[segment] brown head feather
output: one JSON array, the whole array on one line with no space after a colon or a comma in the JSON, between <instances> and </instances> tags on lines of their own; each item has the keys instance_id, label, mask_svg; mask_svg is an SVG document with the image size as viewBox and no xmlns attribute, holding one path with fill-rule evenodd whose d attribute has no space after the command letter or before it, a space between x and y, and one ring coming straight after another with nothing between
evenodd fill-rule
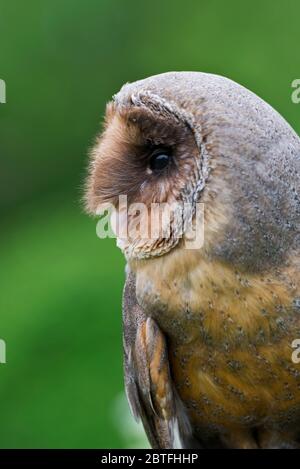
<instances>
[{"instance_id":1,"label":"brown head feather","mask_svg":"<svg viewBox=\"0 0 300 469\"><path fill-rule=\"evenodd\" d=\"M91 161L86 194L86 208L91 213L95 213L99 204L107 202L117 205L119 195L128 195L128 203L135 202L142 202L146 204L154 202L173 202L180 199L181 194L187 182L191 183L197 179L196 166L196 160L198 156L198 150L192 133L188 127L170 114L163 116L149 109L139 107L121 108L117 109L114 103L108 103L104 130L91 154ZM149 168L149 160L154 148L158 146L171 149L173 156L173 163L163 175L154 174Z\"/></svg>"}]
</instances>

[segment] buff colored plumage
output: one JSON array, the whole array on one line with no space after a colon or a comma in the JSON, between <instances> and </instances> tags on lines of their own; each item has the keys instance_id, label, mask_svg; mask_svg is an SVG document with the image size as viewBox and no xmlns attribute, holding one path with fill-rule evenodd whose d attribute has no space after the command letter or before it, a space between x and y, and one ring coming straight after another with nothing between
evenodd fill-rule
<instances>
[{"instance_id":1,"label":"buff colored plumage","mask_svg":"<svg viewBox=\"0 0 300 469\"><path fill-rule=\"evenodd\" d=\"M122 245L129 266L123 302L125 373L126 389L134 415L142 418L146 432L153 447L174 447L177 432L183 447L221 447L244 448L298 447L300 442L300 365L292 362L292 341L300 336L300 229L299 175L300 171L300 139L282 117L260 98L239 85L223 77L195 72L173 72L152 77L124 86L109 106L105 131L94 149L87 187L87 207L93 213L102 201L110 201L117 205L117 196L126 193L131 201L160 202L188 201L193 208L186 216L186 227L192 222L197 201L204 204L204 244L200 249L186 250L183 238L176 237L175 221L168 239L130 239ZM157 174L149 169L149 141L152 146L171 149L172 160L167 171Z\"/></svg>"}]
</instances>

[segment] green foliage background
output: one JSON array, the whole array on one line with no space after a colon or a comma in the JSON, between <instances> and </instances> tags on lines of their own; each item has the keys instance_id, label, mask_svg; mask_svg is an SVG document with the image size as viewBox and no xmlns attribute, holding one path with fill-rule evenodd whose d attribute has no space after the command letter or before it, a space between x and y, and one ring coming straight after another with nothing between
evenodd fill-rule
<instances>
[{"instance_id":1,"label":"green foliage background","mask_svg":"<svg viewBox=\"0 0 300 469\"><path fill-rule=\"evenodd\" d=\"M142 1L134 0L29 0L25 2L0 0L0 77L7 83L7 104L0 106L0 197L1 211L0 254L0 337L7 343L7 365L0 365L0 447L5 448L78 448L121 447L127 444L119 428L122 424L123 414L115 415L114 403L123 388L121 352L121 314L120 309L124 262L113 240L101 241L95 235L96 222L83 214L80 204L81 190L87 162L87 153L100 126L105 104L124 82L171 70L198 70L226 75L256 92L281 112L299 133L300 129L300 106L291 103L291 81L300 77L299 34L300 3L296 0L285 1L257 0Z\"/></svg>"}]
</instances>

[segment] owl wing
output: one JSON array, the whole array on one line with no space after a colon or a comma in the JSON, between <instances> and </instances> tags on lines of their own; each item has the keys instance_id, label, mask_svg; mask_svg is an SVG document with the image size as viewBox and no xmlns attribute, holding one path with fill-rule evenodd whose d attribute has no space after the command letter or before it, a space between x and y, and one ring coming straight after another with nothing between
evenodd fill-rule
<instances>
[{"instance_id":1,"label":"owl wing","mask_svg":"<svg viewBox=\"0 0 300 469\"><path fill-rule=\"evenodd\" d=\"M150 443L153 448L170 448L181 447L181 442L189 436L190 430L187 418L183 410L182 405L177 395L171 378L168 357L168 351L165 337L154 320L146 317L145 313L138 304L136 298L136 287L134 274L128 273L123 296L123 337L125 384L127 397L133 414L136 420L141 420Z\"/></svg>"}]
</instances>

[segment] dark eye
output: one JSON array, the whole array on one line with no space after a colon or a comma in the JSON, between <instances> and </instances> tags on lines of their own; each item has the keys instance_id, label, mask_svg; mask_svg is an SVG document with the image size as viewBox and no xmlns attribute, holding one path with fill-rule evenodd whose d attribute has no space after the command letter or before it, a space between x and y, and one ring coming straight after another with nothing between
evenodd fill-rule
<instances>
[{"instance_id":1,"label":"dark eye","mask_svg":"<svg viewBox=\"0 0 300 469\"><path fill-rule=\"evenodd\" d=\"M161 150L156 150L152 155L150 161L150 169L157 172L162 170L166 168L170 163L171 161L171 157L170 152L166 150L160 149Z\"/></svg>"}]
</instances>

